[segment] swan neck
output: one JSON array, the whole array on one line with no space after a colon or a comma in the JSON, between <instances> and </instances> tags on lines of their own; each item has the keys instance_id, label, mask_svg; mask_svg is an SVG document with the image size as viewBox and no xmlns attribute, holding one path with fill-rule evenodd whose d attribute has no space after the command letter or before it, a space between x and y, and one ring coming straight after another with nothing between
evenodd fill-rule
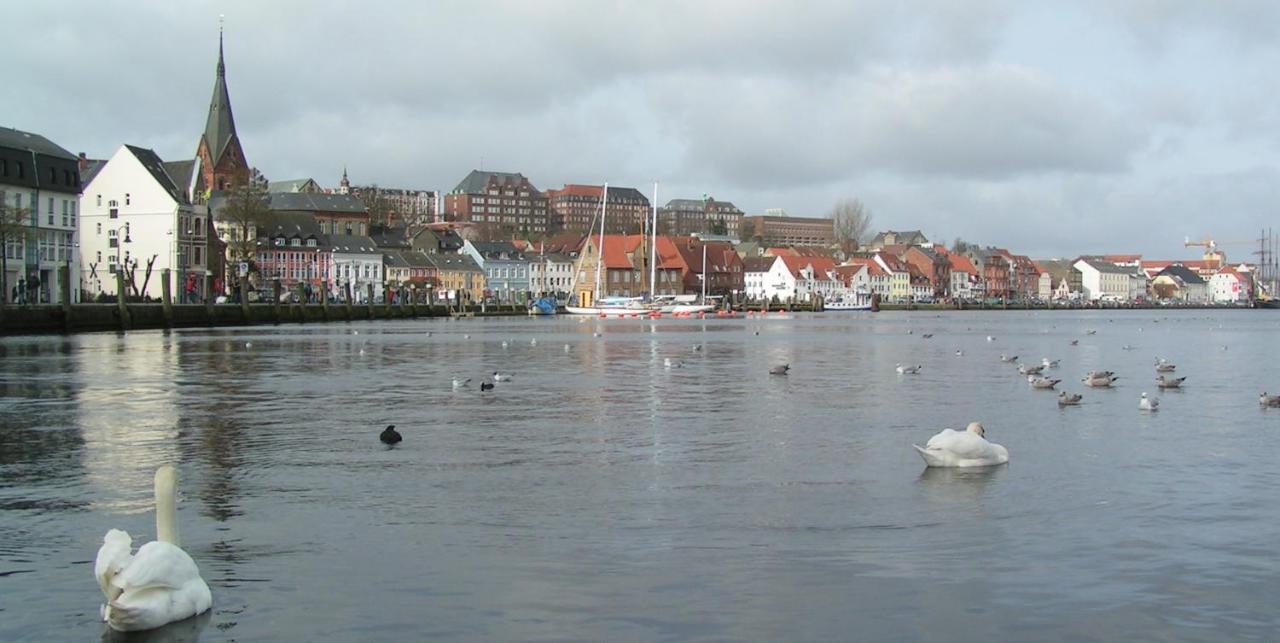
<instances>
[{"instance_id":1,"label":"swan neck","mask_svg":"<svg viewBox=\"0 0 1280 643\"><path fill-rule=\"evenodd\" d=\"M156 539L176 546L180 546L176 512L176 470L171 466L166 465L158 470L155 477L156 527Z\"/></svg>"}]
</instances>

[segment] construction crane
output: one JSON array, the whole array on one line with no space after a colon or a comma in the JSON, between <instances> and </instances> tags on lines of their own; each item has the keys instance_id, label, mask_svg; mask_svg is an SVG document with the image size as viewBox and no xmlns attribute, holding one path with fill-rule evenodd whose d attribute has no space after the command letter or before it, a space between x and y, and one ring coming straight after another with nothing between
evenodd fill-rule
<instances>
[{"instance_id":1,"label":"construction crane","mask_svg":"<svg viewBox=\"0 0 1280 643\"><path fill-rule=\"evenodd\" d=\"M1184 247L1203 247L1207 249L1215 249L1219 246L1228 245L1253 245L1257 243L1257 240L1239 241L1231 241L1219 242L1207 237L1201 241L1193 241L1188 237L1184 237Z\"/></svg>"}]
</instances>

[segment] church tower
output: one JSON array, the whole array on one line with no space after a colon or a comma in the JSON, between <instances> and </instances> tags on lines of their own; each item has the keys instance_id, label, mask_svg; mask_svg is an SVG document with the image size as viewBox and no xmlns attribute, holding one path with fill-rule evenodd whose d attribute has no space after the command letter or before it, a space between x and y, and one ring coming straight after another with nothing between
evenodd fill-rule
<instances>
[{"instance_id":1,"label":"church tower","mask_svg":"<svg viewBox=\"0 0 1280 643\"><path fill-rule=\"evenodd\" d=\"M350 184L347 173L347 168L344 166L342 177L339 184L339 194L350 194Z\"/></svg>"},{"instance_id":2,"label":"church tower","mask_svg":"<svg viewBox=\"0 0 1280 643\"><path fill-rule=\"evenodd\" d=\"M219 37L219 51L214 88L207 119L206 128L199 141L196 154L199 167L195 194L206 196L213 191L223 191L248 183L250 171L236 131L229 95L226 85L222 30L220 26Z\"/></svg>"}]
</instances>

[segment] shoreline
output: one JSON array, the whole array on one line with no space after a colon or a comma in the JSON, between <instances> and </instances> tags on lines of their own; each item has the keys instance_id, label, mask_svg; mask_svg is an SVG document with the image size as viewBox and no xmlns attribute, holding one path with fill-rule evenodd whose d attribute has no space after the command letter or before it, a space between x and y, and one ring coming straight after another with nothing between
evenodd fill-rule
<instances>
[{"instance_id":1,"label":"shoreline","mask_svg":"<svg viewBox=\"0 0 1280 643\"><path fill-rule=\"evenodd\" d=\"M192 304L134 303L126 304L111 303L107 304L76 304L0 305L0 336L65 334L175 328L212 328L271 324L315 324L375 320L459 317L529 316L527 308L521 305L480 306L473 305L458 309L440 305L394 304L334 305L314 304ZM1164 306L1150 304L1100 307L1033 306L1027 305L1009 306L926 304L881 304L879 312L1014 311L1075 311L1230 310L1252 311L1253 307L1210 305ZM767 308L770 313L793 313L841 315L865 311L828 311L805 306L772 305ZM734 317L761 311L760 307L744 307L734 313Z\"/></svg>"}]
</instances>

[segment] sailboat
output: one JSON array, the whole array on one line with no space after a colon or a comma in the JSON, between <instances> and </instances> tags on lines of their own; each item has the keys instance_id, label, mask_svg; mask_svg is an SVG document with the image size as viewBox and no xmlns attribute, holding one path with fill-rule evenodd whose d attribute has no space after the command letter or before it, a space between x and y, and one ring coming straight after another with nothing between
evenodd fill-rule
<instances>
[{"instance_id":1,"label":"sailboat","mask_svg":"<svg viewBox=\"0 0 1280 643\"><path fill-rule=\"evenodd\" d=\"M596 247L597 256L594 287L590 306L564 306L568 314L590 315L625 314L637 314L649 312L649 307L645 305L642 297L598 297L602 289L601 273L604 261L605 218L607 213L608 183L603 184L603 196L601 206L599 240ZM576 293L576 281L585 253L574 273L575 284L571 290Z\"/></svg>"}]
</instances>

